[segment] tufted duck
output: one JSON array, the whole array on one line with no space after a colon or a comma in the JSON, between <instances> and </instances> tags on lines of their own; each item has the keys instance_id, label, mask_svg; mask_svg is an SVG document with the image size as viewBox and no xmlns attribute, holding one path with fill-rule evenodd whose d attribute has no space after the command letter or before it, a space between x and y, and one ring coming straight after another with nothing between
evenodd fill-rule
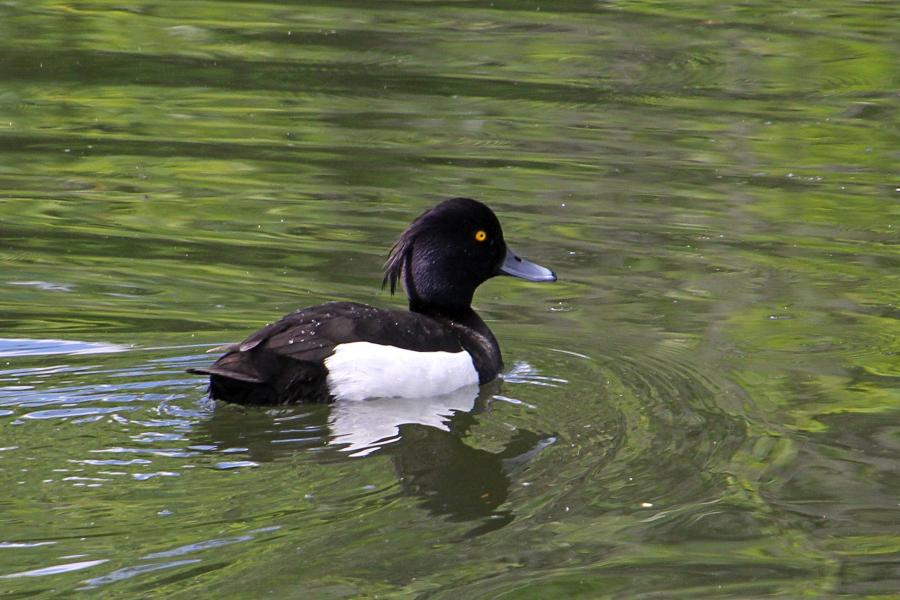
<instances>
[{"instance_id":1,"label":"tufted duck","mask_svg":"<svg viewBox=\"0 0 900 600\"><path fill-rule=\"evenodd\" d=\"M556 281L553 271L522 259L506 246L499 220L486 205L468 198L452 198L441 203L417 217L394 244L384 268L383 286L388 285L392 295L401 281L408 297L409 311L387 310L350 302L334 302L301 309L257 331L241 343L229 345L226 353L210 367L189 369L190 373L210 375L210 397L246 404L276 404L390 397L423 397L446 393L467 385L484 384L496 378L502 367L500 348L492 332L470 306L476 288L487 279L502 274L540 282Z\"/></svg>"}]
</instances>

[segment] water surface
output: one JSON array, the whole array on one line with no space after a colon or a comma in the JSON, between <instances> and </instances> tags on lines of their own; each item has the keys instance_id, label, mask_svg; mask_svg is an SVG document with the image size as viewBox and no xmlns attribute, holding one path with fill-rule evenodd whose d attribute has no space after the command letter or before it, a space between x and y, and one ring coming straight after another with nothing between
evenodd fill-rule
<instances>
[{"instance_id":1,"label":"water surface","mask_svg":"<svg viewBox=\"0 0 900 600\"><path fill-rule=\"evenodd\" d=\"M5 2L0 10L0 483L0 592L11 597L98 595L106 597L427 597L432 598L894 596L900 593L900 427L898 294L900 209L897 8L892 2L747 3L733 6L686 2L154 2ZM420 403L246 410L206 400L203 380L183 372L215 358L206 352L300 306L336 299L402 307L379 287L381 264L394 238L411 219L443 197L476 196L495 208L516 251L558 271L556 285L494 279L479 290L475 304L501 341L507 365L503 382Z\"/></svg>"}]
</instances>

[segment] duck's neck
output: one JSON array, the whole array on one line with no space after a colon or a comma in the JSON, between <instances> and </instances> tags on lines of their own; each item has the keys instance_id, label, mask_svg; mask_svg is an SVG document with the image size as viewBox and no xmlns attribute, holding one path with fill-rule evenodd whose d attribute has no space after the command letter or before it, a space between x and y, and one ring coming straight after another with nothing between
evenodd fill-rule
<instances>
[{"instance_id":1,"label":"duck's neck","mask_svg":"<svg viewBox=\"0 0 900 600\"><path fill-rule=\"evenodd\" d=\"M469 305L463 306L457 306L429 303L417 298L409 298L409 310L418 313L443 321L451 321L475 330L482 334L491 334L484 321L480 317Z\"/></svg>"},{"instance_id":2,"label":"duck's neck","mask_svg":"<svg viewBox=\"0 0 900 600\"><path fill-rule=\"evenodd\" d=\"M451 328L459 331L462 344L472 357L481 385L495 379L503 365L501 351L498 343L492 332L478 314L469 305L464 308L441 307L410 299L409 307L411 311L426 315L445 324Z\"/></svg>"},{"instance_id":3,"label":"duck's neck","mask_svg":"<svg viewBox=\"0 0 900 600\"><path fill-rule=\"evenodd\" d=\"M448 278L440 278L441 286L435 285L434 274L428 264L421 268L417 277L412 253L408 253L404 267L404 285L408 298L410 311L425 315L442 322L458 332L461 344L470 354L479 376L479 382L483 384L496 378L502 366L502 358L498 342L491 331L477 313L470 307L476 286L467 281L454 286L448 282ZM447 302L451 297L454 302Z\"/></svg>"}]
</instances>

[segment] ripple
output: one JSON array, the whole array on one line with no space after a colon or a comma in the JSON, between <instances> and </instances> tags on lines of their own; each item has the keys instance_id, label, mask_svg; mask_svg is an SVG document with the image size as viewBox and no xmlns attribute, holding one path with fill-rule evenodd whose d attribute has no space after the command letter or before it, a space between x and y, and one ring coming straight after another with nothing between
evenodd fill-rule
<instances>
[{"instance_id":1,"label":"ripple","mask_svg":"<svg viewBox=\"0 0 900 600\"><path fill-rule=\"evenodd\" d=\"M225 461L219 462L214 465L214 469L224 470L228 470L246 468L252 468L259 467L259 464L253 461L246 460L244 461Z\"/></svg>"},{"instance_id":2,"label":"ripple","mask_svg":"<svg viewBox=\"0 0 900 600\"><path fill-rule=\"evenodd\" d=\"M178 477L182 474L176 472L166 471L157 471L159 472L139 473L133 473L132 476L133 479L139 481L145 481L156 478L163 477Z\"/></svg>"},{"instance_id":3,"label":"ripple","mask_svg":"<svg viewBox=\"0 0 900 600\"><path fill-rule=\"evenodd\" d=\"M86 569L109 561L106 559L99 559L101 560L84 561L62 564L9 574L0 576L0 579L10 579L24 577L40 577L64 573Z\"/></svg>"},{"instance_id":4,"label":"ripple","mask_svg":"<svg viewBox=\"0 0 900 600\"><path fill-rule=\"evenodd\" d=\"M281 525L274 525L255 529L246 534L225 538L215 538L178 546L169 550L164 550L143 555L140 560L153 560L178 557L254 540L260 534L279 530ZM93 588L131 578L144 574L161 570L202 562L201 558L189 558L178 560L135 565L122 568L106 575L83 581L87 588Z\"/></svg>"},{"instance_id":5,"label":"ripple","mask_svg":"<svg viewBox=\"0 0 900 600\"><path fill-rule=\"evenodd\" d=\"M139 443L173 442L176 442L184 439L184 435L180 433L143 432L137 435L131 436L132 440Z\"/></svg>"},{"instance_id":6,"label":"ripple","mask_svg":"<svg viewBox=\"0 0 900 600\"><path fill-rule=\"evenodd\" d=\"M152 572L181 566L201 562L201 559L184 559L162 563L156 563L122 568L100 577L85 580L86 587L80 589L89 589L116 582L132 578L139 575Z\"/></svg>"},{"instance_id":7,"label":"ripple","mask_svg":"<svg viewBox=\"0 0 900 600\"><path fill-rule=\"evenodd\" d=\"M162 448L158 449L150 448L138 448L116 447L89 450L92 453L124 453L147 454L157 456L175 458L186 458L196 456L196 452L189 452L175 448Z\"/></svg>"},{"instance_id":8,"label":"ripple","mask_svg":"<svg viewBox=\"0 0 900 600\"><path fill-rule=\"evenodd\" d=\"M73 289L73 285L69 284L57 283L42 281L8 281L8 285L13 285L31 287L46 291L54 291L71 292Z\"/></svg>"},{"instance_id":9,"label":"ripple","mask_svg":"<svg viewBox=\"0 0 900 600\"><path fill-rule=\"evenodd\" d=\"M135 458L130 460L112 459L105 460L95 459L86 459L84 460L70 459L69 462L94 466L124 466L138 464L151 464L152 460Z\"/></svg>"},{"instance_id":10,"label":"ripple","mask_svg":"<svg viewBox=\"0 0 900 600\"><path fill-rule=\"evenodd\" d=\"M54 339L0 338L0 357L34 356L45 355L56 355L60 354L75 355L119 353L128 352L131 348L120 345L101 342L88 342Z\"/></svg>"},{"instance_id":11,"label":"ripple","mask_svg":"<svg viewBox=\"0 0 900 600\"><path fill-rule=\"evenodd\" d=\"M44 546L49 545L53 545L57 543L56 541L44 541L40 542L0 542L0 549L11 548L27 548Z\"/></svg>"},{"instance_id":12,"label":"ripple","mask_svg":"<svg viewBox=\"0 0 900 600\"><path fill-rule=\"evenodd\" d=\"M746 422L729 414L719 406L741 389L727 380L697 366L692 345L682 340L662 339L636 353L633 340L619 340L612 338L601 351L593 350L590 359L568 351L554 354L560 358L551 372L565 372L570 384L535 401L535 394L520 393L520 385L508 395L526 399L538 409L519 418L540 421L542 430L559 432L563 447L574 447L580 456L592 456L588 464L578 460L579 469L562 468L553 476L560 481L571 480L573 488L578 488L577 499L562 493L553 503L562 513L593 495L597 511L606 506L629 506L633 511L647 510L644 503L659 507L688 502L687 512L693 512L692 499L718 494L722 481L708 475L723 469L746 436ZM566 409L551 407L551 403L565 403ZM663 524L654 522L653 529L662 530Z\"/></svg>"},{"instance_id":13,"label":"ripple","mask_svg":"<svg viewBox=\"0 0 900 600\"><path fill-rule=\"evenodd\" d=\"M135 407L121 406L104 408L100 407L70 408L66 409L55 409L36 411L24 414L19 418L28 419L48 419L80 417L91 415L100 415L135 410Z\"/></svg>"},{"instance_id":14,"label":"ripple","mask_svg":"<svg viewBox=\"0 0 900 600\"><path fill-rule=\"evenodd\" d=\"M522 383L532 385L547 387L559 387L563 384L567 384L569 381L563 378L544 375L541 375L539 371L526 362L519 361L503 375L503 381L510 383ZM570 353L577 356L583 356L576 353Z\"/></svg>"},{"instance_id":15,"label":"ripple","mask_svg":"<svg viewBox=\"0 0 900 600\"><path fill-rule=\"evenodd\" d=\"M177 547L170 550L152 553L142 557L146 559L169 558L183 555L205 550L247 541L253 540L255 536L249 535L242 535L229 538L213 539L189 544Z\"/></svg>"}]
</instances>

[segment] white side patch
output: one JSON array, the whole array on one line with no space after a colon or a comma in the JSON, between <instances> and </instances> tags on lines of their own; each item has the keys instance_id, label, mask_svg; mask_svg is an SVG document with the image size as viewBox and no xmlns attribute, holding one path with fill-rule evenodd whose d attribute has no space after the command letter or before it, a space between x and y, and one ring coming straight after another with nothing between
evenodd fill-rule
<instances>
[{"instance_id":1,"label":"white side patch","mask_svg":"<svg viewBox=\"0 0 900 600\"><path fill-rule=\"evenodd\" d=\"M478 375L468 352L419 352L367 342L354 342L338 345L332 355L325 359L325 365L328 370L327 383L330 393L338 400L361 400L378 397L428 397L447 393L464 386L479 384Z\"/></svg>"}]
</instances>

